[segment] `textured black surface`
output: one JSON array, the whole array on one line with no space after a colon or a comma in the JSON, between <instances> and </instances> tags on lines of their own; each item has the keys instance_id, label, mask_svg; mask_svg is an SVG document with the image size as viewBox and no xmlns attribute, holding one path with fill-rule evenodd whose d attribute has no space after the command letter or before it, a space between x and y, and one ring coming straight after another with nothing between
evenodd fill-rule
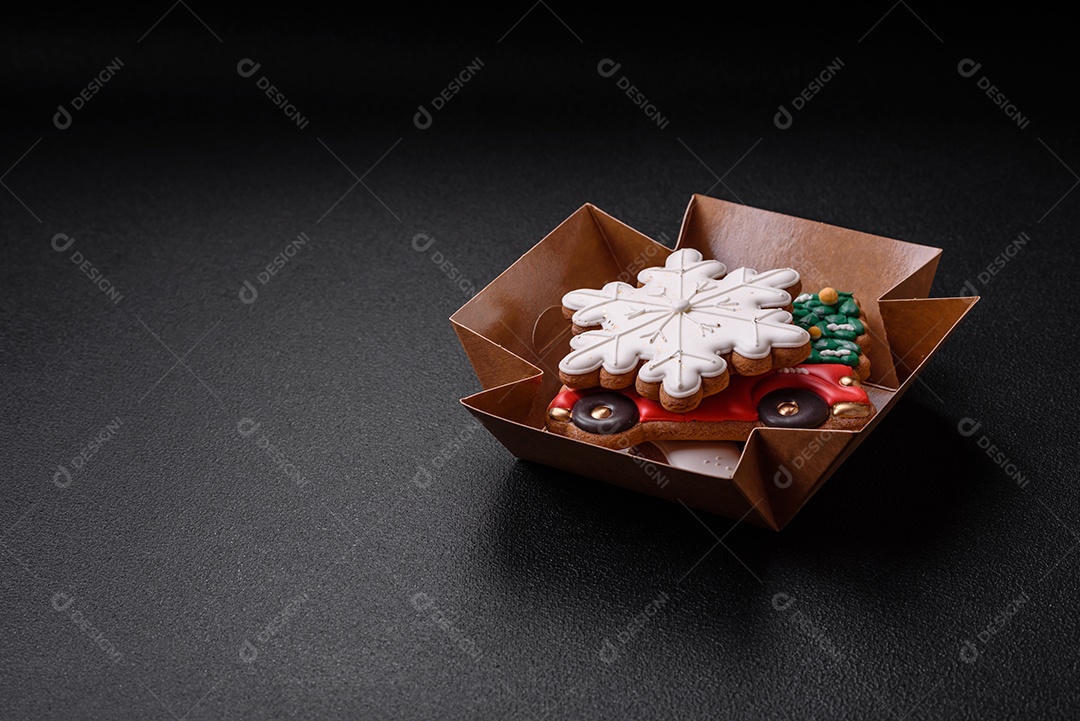
<instances>
[{"instance_id":1,"label":"textured black surface","mask_svg":"<svg viewBox=\"0 0 1080 721\"><path fill-rule=\"evenodd\" d=\"M4 26L3 255L0 263L4 474L0 513L0 718L906 718L1075 717L1080 711L1075 593L1080 522L1074 330L1076 193L1080 150L1067 83L1075 66L1049 12L1034 23L976 13L953 21L922 5L867 6L842 19L823 13L788 19L779 9L654 18L544 4L481 13L460 9L347 19L311 8L226 14L192 4L141 10L145 17L103 17L57 12ZM456 402L480 387L445 318L586 200L670 245L694 191L945 249L934 295L955 296L968 282L985 297L894 411L782 534L771 534L512 459ZM61 132L51 117L116 56L124 66ZM772 117L836 57L844 66L782 131ZM421 131L412 116L476 57L483 67ZM265 74L310 121L300 130L255 85ZM985 74L1031 121L1020 129L976 85ZM626 75L670 122L659 129L616 85ZM77 250L124 296L114 305L69 258ZM256 275L303 232L308 240L265 286ZM995 275L979 276L1024 232L1030 240ZM70 461L100 432L111 437L79 470ZM956 70L964 57L984 64L971 79ZM244 57L262 64L250 79L235 70ZM610 79L596 72L605 57L622 64ZM239 301L245 279L259 290L254 304ZM62 232L76 241L62 253L50 244ZM423 253L412 244L419 232L436 239ZM1020 599L1000 629L994 618Z\"/></svg>"}]
</instances>

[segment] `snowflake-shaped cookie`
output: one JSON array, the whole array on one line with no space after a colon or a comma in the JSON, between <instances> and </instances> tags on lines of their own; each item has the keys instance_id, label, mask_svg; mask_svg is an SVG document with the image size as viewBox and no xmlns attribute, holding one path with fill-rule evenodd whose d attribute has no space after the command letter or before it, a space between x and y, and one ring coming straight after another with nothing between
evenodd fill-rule
<instances>
[{"instance_id":1,"label":"snowflake-shaped cookie","mask_svg":"<svg viewBox=\"0 0 1080 721\"><path fill-rule=\"evenodd\" d=\"M697 406L701 397L726 388L729 370L745 375L756 375L775 367L796 365L809 354L810 335L792 322L792 315L783 308L790 305L801 279L794 269L777 269L761 273L742 267L725 276L726 266L715 260L705 260L697 250L686 249L673 252L662 267L647 268L638 274L639 288L620 282L607 283L601 290L581 289L566 294L562 301L576 327L601 326L576 335L570 342L572 350L559 364L560 378L569 387L627 387L636 380L638 393L659 400L670 410L684 412Z\"/></svg>"}]
</instances>

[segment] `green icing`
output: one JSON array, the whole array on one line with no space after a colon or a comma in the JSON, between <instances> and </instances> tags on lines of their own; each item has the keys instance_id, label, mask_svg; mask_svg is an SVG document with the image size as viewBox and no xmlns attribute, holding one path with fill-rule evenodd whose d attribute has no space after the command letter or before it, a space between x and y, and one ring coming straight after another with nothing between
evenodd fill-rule
<instances>
[{"instance_id":1,"label":"green icing","mask_svg":"<svg viewBox=\"0 0 1080 721\"><path fill-rule=\"evenodd\" d=\"M811 353L805 363L818 363L841 364L853 367L858 366L861 349L853 340L865 333L865 326L860 319L861 313L850 292L838 291L838 302L831 305L823 304L815 293L802 302L796 301L793 305L793 319L795 324L806 329L816 325L821 332L821 337L812 342ZM839 326L849 326L853 329L840 328L829 329L828 325ZM848 350L847 354L834 355L833 352Z\"/></svg>"},{"instance_id":2,"label":"green icing","mask_svg":"<svg viewBox=\"0 0 1080 721\"><path fill-rule=\"evenodd\" d=\"M860 314L860 310L852 298L848 297L840 306L839 311L840 314L851 317L858 317Z\"/></svg>"},{"instance_id":3,"label":"green icing","mask_svg":"<svg viewBox=\"0 0 1080 721\"><path fill-rule=\"evenodd\" d=\"M812 348L818 350L840 350L845 349L856 353L860 353L860 347L853 342L847 340L832 338L822 338L812 341Z\"/></svg>"}]
</instances>

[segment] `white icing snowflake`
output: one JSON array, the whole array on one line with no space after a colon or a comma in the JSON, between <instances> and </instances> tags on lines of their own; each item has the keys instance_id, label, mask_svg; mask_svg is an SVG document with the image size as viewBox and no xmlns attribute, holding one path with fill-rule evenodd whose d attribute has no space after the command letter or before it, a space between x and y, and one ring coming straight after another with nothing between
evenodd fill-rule
<instances>
[{"instance_id":1,"label":"white icing snowflake","mask_svg":"<svg viewBox=\"0 0 1080 721\"><path fill-rule=\"evenodd\" d=\"M728 366L720 355L732 351L752 360L766 357L773 348L797 348L811 340L806 330L792 324L792 315L781 308L792 303L791 295L783 289L799 281L799 274L791 268L759 272L741 267L719 280L727 268L717 260L705 260L697 250L686 249L673 252L662 267L648 268L639 273L640 288L621 282L607 283L601 290L581 289L565 294L562 305L575 311L572 320L577 326L601 326L573 337L570 343L572 350L560 363L559 369L570 376L593 372L602 366L610 374L625 374L635 369L641 359L645 361L637 377L648 383L662 382L666 393L673 398L688 398L701 388L701 378L719 377Z\"/></svg>"}]
</instances>

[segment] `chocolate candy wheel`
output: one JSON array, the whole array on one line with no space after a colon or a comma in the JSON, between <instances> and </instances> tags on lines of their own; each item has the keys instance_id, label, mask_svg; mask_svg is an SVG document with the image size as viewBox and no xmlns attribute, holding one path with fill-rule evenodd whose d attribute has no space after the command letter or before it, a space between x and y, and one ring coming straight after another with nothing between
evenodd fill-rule
<instances>
[{"instance_id":1,"label":"chocolate candy wheel","mask_svg":"<svg viewBox=\"0 0 1080 721\"><path fill-rule=\"evenodd\" d=\"M806 389L792 388L773 391L765 395L758 404L758 413L760 421L769 427L790 428L817 428L829 418L829 406L820 396Z\"/></svg>"},{"instance_id":2,"label":"chocolate candy wheel","mask_svg":"<svg viewBox=\"0 0 1080 721\"><path fill-rule=\"evenodd\" d=\"M601 435L611 435L628 430L638 422L639 416L636 404L629 398L621 393L607 392L600 392L587 395L579 399L572 408L572 421L581 431Z\"/></svg>"}]
</instances>

